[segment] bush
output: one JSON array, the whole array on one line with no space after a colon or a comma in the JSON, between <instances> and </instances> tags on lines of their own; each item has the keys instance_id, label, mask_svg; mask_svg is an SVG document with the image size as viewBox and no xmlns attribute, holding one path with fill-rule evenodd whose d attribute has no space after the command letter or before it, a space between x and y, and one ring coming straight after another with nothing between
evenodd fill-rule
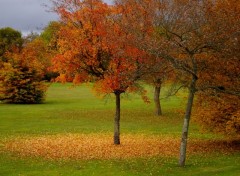
<instances>
[{"instance_id":1,"label":"bush","mask_svg":"<svg viewBox=\"0 0 240 176\"><path fill-rule=\"evenodd\" d=\"M217 133L221 133L232 137L235 136L240 136L240 101L239 97L230 95L225 95L221 94L223 95L213 96L198 96L198 99L195 105L195 109L194 116L195 121L199 123L202 128L202 129L213 132Z\"/></svg>"},{"instance_id":2,"label":"bush","mask_svg":"<svg viewBox=\"0 0 240 176\"><path fill-rule=\"evenodd\" d=\"M0 77L0 100L6 103L28 104L32 104L41 103L44 101L45 95L47 88L46 84L42 81L42 74L35 68L31 65L25 63L20 60L16 59L13 59L9 62L2 62L1 64Z\"/></svg>"}]
</instances>

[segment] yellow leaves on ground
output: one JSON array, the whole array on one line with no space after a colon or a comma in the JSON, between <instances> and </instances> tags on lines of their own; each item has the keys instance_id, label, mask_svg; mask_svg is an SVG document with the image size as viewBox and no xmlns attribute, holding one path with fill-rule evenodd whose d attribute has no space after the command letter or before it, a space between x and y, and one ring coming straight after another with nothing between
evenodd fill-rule
<instances>
[{"instance_id":1,"label":"yellow leaves on ground","mask_svg":"<svg viewBox=\"0 0 240 176\"><path fill-rule=\"evenodd\" d=\"M23 157L32 156L42 157L48 159L79 159L83 160L96 159L123 159L143 157L151 157L155 156L170 157L178 157L180 141L175 138L152 135L153 136L146 135L134 134L122 135L121 144L117 146L112 144L112 136L109 134L67 134L65 135L56 135L36 137L22 139L18 138L5 142L3 147L5 151L11 152ZM195 139L189 142L188 154L197 154L206 155L212 152L229 153L240 150L240 146L235 142L200 140L199 140Z\"/></svg>"}]
</instances>

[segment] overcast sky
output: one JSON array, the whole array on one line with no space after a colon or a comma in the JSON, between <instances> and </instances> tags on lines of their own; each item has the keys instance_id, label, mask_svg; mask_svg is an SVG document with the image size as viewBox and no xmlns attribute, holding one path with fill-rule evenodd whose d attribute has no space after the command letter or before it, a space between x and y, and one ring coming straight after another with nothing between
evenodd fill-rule
<instances>
[{"instance_id":1,"label":"overcast sky","mask_svg":"<svg viewBox=\"0 0 240 176\"><path fill-rule=\"evenodd\" d=\"M53 13L47 12L48 8L44 7L43 3L44 4L46 4L50 6L51 4L49 0L0 0L0 28L6 27L10 27L15 29L21 31L23 35L25 35L31 32L40 32L50 21L57 20L58 16L57 15ZM112 0L105 0L105 2L109 2Z\"/></svg>"},{"instance_id":2,"label":"overcast sky","mask_svg":"<svg viewBox=\"0 0 240 176\"><path fill-rule=\"evenodd\" d=\"M38 32L43 28L50 22L48 21L57 20L57 15L53 13L47 12L47 8L42 5L45 4L50 4L48 0L0 0L0 28L7 27L11 27L20 31L25 35L27 33L32 32Z\"/></svg>"}]
</instances>

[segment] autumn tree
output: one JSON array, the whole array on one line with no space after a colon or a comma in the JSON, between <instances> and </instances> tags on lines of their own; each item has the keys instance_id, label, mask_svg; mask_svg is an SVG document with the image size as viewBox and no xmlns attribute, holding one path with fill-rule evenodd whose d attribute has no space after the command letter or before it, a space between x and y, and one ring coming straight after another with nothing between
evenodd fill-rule
<instances>
[{"instance_id":1,"label":"autumn tree","mask_svg":"<svg viewBox=\"0 0 240 176\"><path fill-rule=\"evenodd\" d=\"M240 135L239 113L240 79L239 75L240 73L240 60L239 62L240 52L240 18L239 14L240 6L238 2L234 0L229 0L227 1L217 2L211 9L209 15L212 19L212 32L217 32L221 31L221 38L222 42L214 46L214 50L219 51L209 56L208 63L201 74L204 80L199 80L199 90L206 90L200 92L197 96L197 101L195 105L194 118L201 126L205 130L224 134L232 137ZM214 75L210 73L214 71Z\"/></svg>"},{"instance_id":2,"label":"autumn tree","mask_svg":"<svg viewBox=\"0 0 240 176\"><path fill-rule=\"evenodd\" d=\"M174 67L178 70L185 73L188 78L189 95L185 115L182 133L179 166L185 166L186 150L189 124L190 120L194 97L197 91L203 91L207 90L207 87L212 89L219 90L220 85L213 78L211 81L212 86L210 87L204 75L206 73L213 75L218 75L220 70L225 68L220 68L218 64L222 62L221 58L215 58L214 63L208 61L217 53L223 53L225 48L229 48L227 44L231 37L235 35L238 30L234 25L229 27L224 25L221 21L224 20L236 23L231 19L233 14L238 12L233 10L234 6L228 8L231 14L230 18L218 16L216 13L222 11L217 6L219 5L215 2L203 1L172 1L170 4L170 1L163 2L159 4L157 11L159 12L156 16L156 25L160 31L158 31L159 42L156 46L160 48L156 53L171 62ZM224 88L224 93L231 92L236 88L229 86ZM205 69L209 65L217 69ZM236 81L235 77L224 74L225 75Z\"/></svg>"},{"instance_id":3,"label":"autumn tree","mask_svg":"<svg viewBox=\"0 0 240 176\"><path fill-rule=\"evenodd\" d=\"M114 121L114 144L120 144L120 95L128 90L136 91L137 89L135 85L137 79L139 78L140 68L138 64L144 57L145 53L131 46L128 42L131 41L131 36L123 32L118 22L122 20L120 11L111 6L108 5L99 0L88 0L84 1L78 0L62 0L60 1L53 1L54 5L54 9L60 16L62 25L58 34L58 38L57 42L60 53L53 59L54 66L60 74L58 79L62 81L71 81L76 84L90 81L95 83L95 90L101 93L114 93L116 100L116 109Z\"/></svg>"},{"instance_id":4,"label":"autumn tree","mask_svg":"<svg viewBox=\"0 0 240 176\"><path fill-rule=\"evenodd\" d=\"M61 25L62 24L57 21L51 21L44 29L42 33L40 34L40 38L45 42L48 47L48 49L55 51L57 50L57 45L58 33L60 29Z\"/></svg>"},{"instance_id":5,"label":"autumn tree","mask_svg":"<svg viewBox=\"0 0 240 176\"><path fill-rule=\"evenodd\" d=\"M151 9L153 4L149 3L146 1L141 1L141 3L137 3L134 1L128 1L120 0L115 2L115 4L121 12L121 20L119 24L121 26L121 30L131 36L131 40L128 41L128 43L142 51L144 50L141 46L142 41L144 41L148 35L147 35L152 29L152 19L148 17L151 15L152 11ZM167 77L167 73L171 72L168 64L163 59L159 57L155 57L154 55L148 54L148 58L143 61L145 62L138 63L138 67L141 67L141 78L145 83L150 84L154 87L154 93L155 115L162 115L162 110L160 100L160 94L162 85L164 81Z\"/></svg>"},{"instance_id":6,"label":"autumn tree","mask_svg":"<svg viewBox=\"0 0 240 176\"><path fill-rule=\"evenodd\" d=\"M1 48L2 50L0 64L0 100L6 103L42 103L44 99L45 92L47 87L42 81L43 77L43 66L38 59L46 52L40 49L39 42L36 47L32 47L34 44L29 41L29 42L24 43L24 39L21 37L21 33L10 28L4 28L1 32Z\"/></svg>"},{"instance_id":7,"label":"autumn tree","mask_svg":"<svg viewBox=\"0 0 240 176\"><path fill-rule=\"evenodd\" d=\"M41 38L37 38L32 41L33 42L28 43L28 45L24 48L24 52L28 53L27 54L27 57L31 57L37 60L39 69L41 69L42 73L46 73L48 69L49 66L50 68L50 58L51 56L48 50L47 46Z\"/></svg>"},{"instance_id":8,"label":"autumn tree","mask_svg":"<svg viewBox=\"0 0 240 176\"><path fill-rule=\"evenodd\" d=\"M0 78L0 100L5 103L30 104L42 103L45 97L45 94L47 87L42 80L43 74L41 70L39 64L29 52L30 51L24 51L15 53L8 53L4 56L7 58L8 62L1 61Z\"/></svg>"},{"instance_id":9,"label":"autumn tree","mask_svg":"<svg viewBox=\"0 0 240 176\"><path fill-rule=\"evenodd\" d=\"M25 52L28 52L28 55L32 55L38 61L39 65L39 70L40 68L43 74L44 72L44 76L43 79L47 81L50 81L55 78L59 75L57 72L54 72L51 70L52 66L51 60L54 55L55 55L57 51L49 46L49 44L45 42L43 38L39 37L38 37L29 43L27 45L24 49L25 49Z\"/></svg>"},{"instance_id":10,"label":"autumn tree","mask_svg":"<svg viewBox=\"0 0 240 176\"><path fill-rule=\"evenodd\" d=\"M10 51L18 50L22 47L23 41L22 37L20 32L9 27L5 27L7 28L1 28L0 31L0 56L1 60L6 61L6 58L4 58L4 54L8 51L12 52Z\"/></svg>"},{"instance_id":11,"label":"autumn tree","mask_svg":"<svg viewBox=\"0 0 240 176\"><path fill-rule=\"evenodd\" d=\"M30 56L37 60L39 64L38 67L44 75L43 79L47 81L51 81L51 80L56 78L59 74L58 73L51 70L52 66L51 60L54 55L58 52L57 49L57 43L56 45L57 38L57 34L61 24L55 21L52 21L46 26L41 34L33 33L31 33L23 38L24 42L23 46L25 51L23 52L28 53L28 57Z\"/></svg>"},{"instance_id":12,"label":"autumn tree","mask_svg":"<svg viewBox=\"0 0 240 176\"><path fill-rule=\"evenodd\" d=\"M219 74L220 69L219 64L226 58L229 62L232 58L223 57L231 46L235 45L236 41L233 40L239 32L238 23L239 25L239 19L236 15L238 9L236 3L238 2L233 0L220 1L219 3L214 1L206 1L164 0L160 1L156 0L141 1L137 0L121 0L119 4L130 3L135 4L136 8L140 3L143 10L143 16L146 16L148 22L150 18L152 30L148 30L147 35L144 40L138 40L137 46L149 53L157 58L162 58L171 63L177 73L182 76L183 83L188 87L189 92L185 114L182 133L181 141L179 165L184 167L185 163L189 124L195 95L197 91L205 91L208 89L212 89L226 93L230 93L237 94L238 88L230 86L224 86L224 91L218 81L215 80ZM236 77L233 75L226 75L226 67L223 67L224 76L231 78L236 83L238 82ZM212 75L212 80L209 82L204 81L207 72ZM227 5L228 9L226 14L225 8L220 8L220 3ZM213 69L206 69L207 65L211 65ZM214 63L209 62L214 57ZM131 31L139 31L139 26L137 29ZM135 7L133 4L131 8ZM153 13L146 13L150 11ZM220 57L215 57L217 55Z\"/></svg>"},{"instance_id":13,"label":"autumn tree","mask_svg":"<svg viewBox=\"0 0 240 176\"><path fill-rule=\"evenodd\" d=\"M161 99L165 99L176 94L177 90L176 91L177 88L175 80L175 76L174 71L170 64L161 58L149 57L145 67L147 67L146 72L143 74L142 79L144 82L150 85L154 88L153 99L155 107L154 113L157 117L158 116L164 115L163 114L161 103ZM164 84L168 84L170 88L169 89L169 90L165 92L165 95L161 95L161 91Z\"/></svg>"},{"instance_id":14,"label":"autumn tree","mask_svg":"<svg viewBox=\"0 0 240 176\"><path fill-rule=\"evenodd\" d=\"M54 55L58 53L58 48L57 43L58 37L58 33L62 24L57 21L51 21L44 29L42 33L40 35L38 40L44 41L42 43L41 41L42 47L44 44L45 52L46 52L48 56L45 60L46 61L45 63L46 69L44 79L48 81L52 81L56 79L59 75L59 73L52 70L52 64L51 59Z\"/></svg>"}]
</instances>

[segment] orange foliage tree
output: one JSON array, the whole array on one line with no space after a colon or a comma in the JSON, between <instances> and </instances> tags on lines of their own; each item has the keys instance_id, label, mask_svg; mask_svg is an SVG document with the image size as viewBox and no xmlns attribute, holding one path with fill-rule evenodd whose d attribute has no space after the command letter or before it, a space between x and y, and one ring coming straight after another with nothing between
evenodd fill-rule
<instances>
[{"instance_id":1,"label":"orange foliage tree","mask_svg":"<svg viewBox=\"0 0 240 176\"><path fill-rule=\"evenodd\" d=\"M218 1L210 9L208 14L211 18L211 33L215 32L221 34L218 39L223 41L214 46L214 50L217 51L209 56L203 72L201 72L201 77L204 77L204 80L199 80L199 90L204 90L197 95L197 101L195 105L194 118L202 127L202 128L206 130L224 134L230 136L239 136L240 132L240 116L239 112L240 80L240 60L239 62L240 54L240 17L239 13L240 9L240 5L238 1L234 0Z\"/></svg>"},{"instance_id":2,"label":"orange foliage tree","mask_svg":"<svg viewBox=\"0 0 240 176\"><path fill-rule=\"evenodd\" d=\"M121 30L126 33L131 34L131 45L134 46L140 50L145 51L141 44L143 41L147 40L148 34L150 32L154 29L152 28L153 22L152 18L148 18L152 15L153 4L146 1L142 1L139 3L135 1L127 0L119 0L115 2L115 4L121 12L121 24L120 22ZM148 84L154 85L154 97L155 111L155 115L159 116L162 115L162 110L161 106L160 97L161 89L163 82L170 78L170 75L172 75L173 71L170 65L164 60L160 57L157 57L148 53L148 57L144 62L138 63L139 67L142 67L142 80Z\"/></svg>"},{"instance_id":3,"label":"orange foliage tree","mask_svg":"<svg viewBox=\"0 0 240 176\"><path fill-rule=\"evenodd\" d=\"M239 97L239 68L239 59L234 56L233 51L239 51L239 24L239 3L235 0L213 1L170 0L119 0L118 4L134 4L130 7L138 9L140 3L146 21L150 21L150 25L153 30L148 30L147 35L143 40L139 40L137 47L142 48L149 53L157 58L162 58L169 61L179 75L183 75L182 79L189 90L189 93L184 120L181 141L179 165L184 167L185 163L189 124L195 95L199 91L203 91L207 92L209 89L224 93L233 94ZM130 30L133 32L140 31L141 26L132 26L138 28ZM228 69L232 67L235 71L234 74L229 74ZM228 80L235 82L230 85ZM234 60L234 65L229 64ZM225 65L221 67L224 63Z\"/></svg>"},{"instance_id":4,"label":"orange foliage tree","mask_svg":"<svg viewBox=\"0 0 240 176\"><path fill-rule=\"evenodd\" d=\"M102 93L114 93L116 100L116 110L114 124L114 144L120 144L120 95L128 90L133 91L137 90L136 82L140 77L142 67L139 67L139 63L143 61L146 54L130 44L132 37L121 29L121 25L119 25L122 20L121 15L121 11L104 3L100 0L88 0L84 1L80 0L63 0L59 1L53 1L54 5L54 10L60 15L63 26L61 26L58 36L58 41L57 41L59 52L60 53L53 58L54 67L60 74L58 80L63 81L70 81L76 84L91 81L95 83L95 91Z\"/></svg>"},{"instance_id":5,"label":"orange foliage tree","mask_svg":"<svg viewBox=\"0 0 240 176\"><path fill-rule=\"evenodd\" d=\"M37 63L34 64L38 64L37 67L37 68L41 70L42 73L46 73L49 67L50 67L51 61L50 59L51 55L49 51L48 50L47 46L41 38L36 38L25 46L23 53L24 54L29 58L34 58L33 61Z\"/></svg>"}]
</instances>

